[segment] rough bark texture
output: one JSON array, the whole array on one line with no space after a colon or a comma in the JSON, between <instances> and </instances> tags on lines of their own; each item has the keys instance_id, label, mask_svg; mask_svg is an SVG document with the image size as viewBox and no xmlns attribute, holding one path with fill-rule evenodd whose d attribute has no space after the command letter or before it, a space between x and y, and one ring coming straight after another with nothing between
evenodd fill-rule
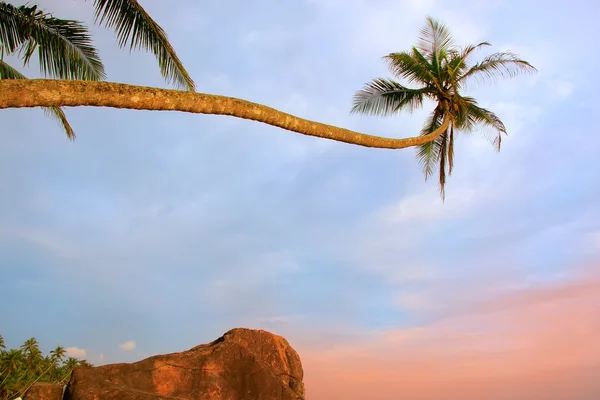
<instances>
[{"instance_id":1,"label":"rough bark texture","mask_svg":"<svg viewBox=\"0 0 600 400\"><path fill-rule=\"evenodd\" d=\"M261 330L233 329L212 343L198 346L190 350L179 353L154 356L136 363L107 365L98 367L77 367L73 373L64 396L64 400L152 400L167 399L190 400L271 400L275 399L288 400L304 400L303 372L299 356L284 338Z\"/></svg>"},{"instance_id":2,"label":"rough bark texture","mask_svg":"<svg viewBox=\"0 0 600 400\"><path fill-rule=\"evenodd\" d=\"M25 400L61 400L63 397L63 386L58 384L44 383L34 383L27 391L23 398Z\"/></svg>"},{"instance_id":3,"label":"rough bark texture","mask_svg":"<svg viewBox=\"0 0 600 400\"><path fill-rule=\"evenodd\" d=\"M0 108L6 108L66 106L88 106L120 108L142 110L166 110L205 114L227 115L257 121L298 133L368 147L399 149L426 143L435 139L447 129L449 122L447 117L442 126L428 135L398 139L374 136L300 118L263 105L236 98L206 94L138 86L107 82L48 80L43 79L27 80L6 80L0 80Z\"/></svg>"}]
</instances>

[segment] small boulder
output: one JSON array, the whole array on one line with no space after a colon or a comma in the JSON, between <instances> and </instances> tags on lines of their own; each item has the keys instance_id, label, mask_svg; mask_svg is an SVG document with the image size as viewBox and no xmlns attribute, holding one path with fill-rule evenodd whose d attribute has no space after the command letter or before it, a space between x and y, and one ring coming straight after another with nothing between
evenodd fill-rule
<instances>
[{"instance_id":1,"label":"small boulder","mask_svg":"<svg viewBox=\"0 0 600 400\"><path fill-rule=\"evenodd\" d=\"M22 400L61 400L63 397L63 385L47 383L38 383L33 384L27 391Z\"/></svg>"}]
</instances>

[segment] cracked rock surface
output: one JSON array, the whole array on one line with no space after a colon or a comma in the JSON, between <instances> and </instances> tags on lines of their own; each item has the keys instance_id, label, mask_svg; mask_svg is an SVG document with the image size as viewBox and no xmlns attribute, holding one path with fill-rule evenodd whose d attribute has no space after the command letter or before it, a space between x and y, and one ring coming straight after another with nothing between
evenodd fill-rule
<instances>
[{"instance_id":1,"label":"cracked rock surface","mask_svg":"<svg viewBox=\"0 0 600 400\"><path fill-rule=\"evenodd\" d=\"M64 400L161 400L165 399L192 400L247 400L265 400L269 399L298 400L305 400L302 368L299 356L284 338L265 331L237 328L229 331L220 338L208 344L198 346L183 352L155 356L133 363L113 364L90 368L78 367L73 373L64 395Z\"/></svg>"}]
</instances>

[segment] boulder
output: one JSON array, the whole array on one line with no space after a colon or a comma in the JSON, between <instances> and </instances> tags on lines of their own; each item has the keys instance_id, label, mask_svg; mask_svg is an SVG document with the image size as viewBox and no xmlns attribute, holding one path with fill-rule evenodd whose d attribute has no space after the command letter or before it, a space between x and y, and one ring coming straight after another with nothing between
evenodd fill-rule
<instances>
[{"instance_id":1,"label":"boulder","mask_svg":"<svg viewBox=\"0 0 600 400\"><path fill-rule=\"evenodd\" d=\"M237 328L229 331L220 338L208 344L200 345L184 352L153 356L138 362L106 365L97 367L78 367L74 370L64 396L64 400L157 400L167 399L190 400L271 400L275 399L288 400L305 400L305 395L301 362L297 353L284 338L262 330L254 330Z\"/></svg>"},{"instance_id":2,"label":"boulder","mask_svg":"<svg viewBox=\"0 0 600 400\"><path fill-rule=\"evenodd\" d=\"M61 400L63 397L63 385L47 383L38 383L33 384L27 391L22 400Z\"/></svg>"}]
</instances>

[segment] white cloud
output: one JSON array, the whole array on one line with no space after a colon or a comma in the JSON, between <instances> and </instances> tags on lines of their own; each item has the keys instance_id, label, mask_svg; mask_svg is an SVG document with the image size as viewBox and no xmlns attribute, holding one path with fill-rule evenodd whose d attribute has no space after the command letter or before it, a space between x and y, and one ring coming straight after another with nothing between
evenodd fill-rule
<instances>
[{"instance_id":1,"label":"white cloud","mask_svg":"<svg viewBox=\"0 0 600 400\"><path fill-rule=\"evenodd\" d=\"M457 187L450 189L446 196L446 203L443 202L436 188L430 187L420 193L402 198L399 202L383 210L380 216L381 220L394 223L404 223L418 221L438 220L458 217L468 212L472 212L474 206L478 204L483 196L482 190L466 189L461 190Z\"/></svg>"},{"instance_id":2,"label":"white cloud","mask_svg":"<svg viewBox=\"0 0 600 400\"><path fill-rule=\"evenodd\" d=\"M555 96L559 99L566 99L572 96L574 92L575 87L574 84L568 81L562 81L564 82L559 82L555 87Z\"/></svg>"},{"instance_id":3,"label":"white cloud","mask_svg":"<svg viewBox=\"0 0 600 400\"><path fill-rule=\"evenodd\" d=\"M103 361L105 357L103 353L100 353L99 358L100 361Z\"/></svg>"},{"instance_id":4,"label":"white cloud","mask_svg":"<svg viewBox=\"0 0 600 400\"><path fill-rule=\"evenodd\" d=\"M124 351L133 351L136 347L136 342L134 341L127 341L119 346L120 349Z\"/></svg>"},{"instance_id":5,"label":"white cloud","mask_svg":"<svg viewBox=\"0 0 600 400\"><path fill-rule=\"evenodd\" d=\"M587 239L586 241L588 245L588 248L593 252L600 252L600 230L598 231L592 232L587 234Z\"/></svg>"},{"instance_id":6,"label":"white cloud","mask_svg":"<svg viewBox=\"0 0 600 400\"><path fill-rule=\"evenodd\" d=\"M68 347L65 349L67 356L72 357L80 359L84 359L86 356L86 351L85 349L81 349L77 347Z\"/></svg>"}]
</instances>

